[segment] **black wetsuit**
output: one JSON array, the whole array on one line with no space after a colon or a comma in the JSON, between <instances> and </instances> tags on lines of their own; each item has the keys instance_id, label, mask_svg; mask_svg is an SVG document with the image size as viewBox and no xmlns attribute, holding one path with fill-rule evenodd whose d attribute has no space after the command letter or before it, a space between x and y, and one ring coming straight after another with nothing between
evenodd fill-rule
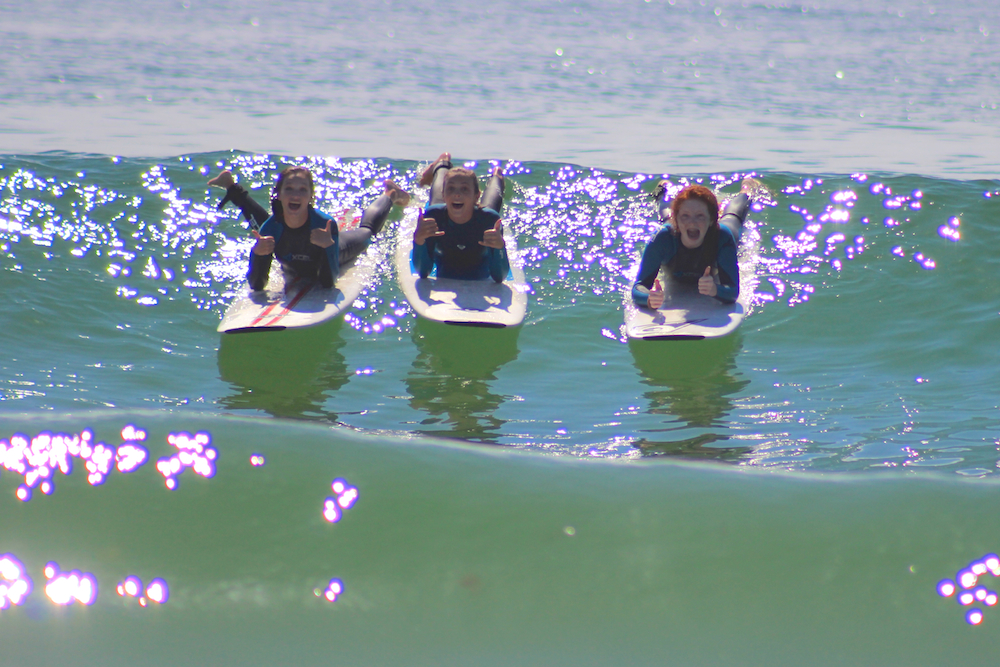
<instances>
[{"instance_id":1,"label":"black wetsuit","mask_svg":"<svg viewBox=\"0 0 1000 667\"><path fill-rule=\"evenodd\" d=\"M338 256L337 261L338 267L357 258L368 246L375 235L379 233L392 207L392 202L388 195L383 194L365 210L357 228L341 231L332 234L337 241ZM311 277L324 283L326 270L315 251L301 248L297 250L292 246L295 236L293 231L293 236L286 241L288 248L280 247L280 241L276 235L275 254L285 267L297 275L298 271L305 270L303 277ZM219 205L220 210L229 200L238 206L247 220L262 226L271 216L240 184L234 184L227 189L226 195ZM255 268L254 256L251 251L251 266L248 278L253 289L262 289L266 283L270 262L269 255L266 269L259 261L259 268ZM315 263L315 268L300 266L297 270L294 264L287 264L281 258L289 253L297 255L316 255L311 261ZM272 201L272 207L278 209L281 205ZM281 223L286 231L291 229ZM317 246L312 246L316 250L323 251ZM308 230L304 230L308 242ZM335 281L337 275L333 275L331 280ZM327 265L332 264L328 259ZM336 224L331 226L336 229Z\"/></svg>"}]
</instances>

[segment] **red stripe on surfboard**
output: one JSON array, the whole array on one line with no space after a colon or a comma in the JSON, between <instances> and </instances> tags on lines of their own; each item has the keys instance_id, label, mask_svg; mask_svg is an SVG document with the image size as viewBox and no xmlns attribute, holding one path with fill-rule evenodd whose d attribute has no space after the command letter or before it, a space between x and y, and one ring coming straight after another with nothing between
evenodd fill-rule
<instances>
[{"instance_id":1,"label":"red stripe on surfboard","mask_svg":"<svg viewBox=\"0 0 1000 667\"><path fill-rule=\"evenodd\" d=\"M273 326L281 319L290 312L293 307L312 289L312 284L307 284L288 304L285 308L272 319L262 326Z\"/></svg>"},{"instance_id":2,"label":"red stripe on surfboard","mask_svg":"<svg viewBox=\"0 0 1000 667\"><path fill-rule=\"evenodd\" d=\"M283 301L279 299L272 302L264 311L251 321L251 322L248 326L252 327L257 326L260 321L268 317L273 309L278 306ZM290 288L295 286L300 281L296 276L288 286ZM297 295L296 299L299 299Z\"/></svg>"}]
</instances>

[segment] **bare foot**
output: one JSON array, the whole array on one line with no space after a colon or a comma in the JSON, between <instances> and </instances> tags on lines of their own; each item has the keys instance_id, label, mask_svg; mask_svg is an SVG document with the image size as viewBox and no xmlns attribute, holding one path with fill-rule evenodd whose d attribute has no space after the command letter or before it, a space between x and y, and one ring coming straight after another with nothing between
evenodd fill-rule
<instances>
[{"instance_id":1,"label":"bare foot","mask_svg":"<svg viewBox=\"0 0 1000 667\"><path fill-rule=\"evenodd\" d=\"M444 152L422 172L418 185L426 187L432 185L434 174L438 165L444 163L450 163L451 157L450 153Z\"/></svg>"},{"instance_id":2,"label":"bare foot","mask_svg":"<svg viewBox=\"0 0 1000 667\"><path fill-rule=\"evenodd\" d=\"M406 207L410 200L410 195L397 184L389 179L384 180L385 193L390 199L394 205Z\"/></svg>"},{"instance_id":3,"label":"bare foot","mask_svg":"<svg viewBox=\"0 0 1000 667\"><path fill-rule=\"evenodd\" d=\"M651 195L651 199L660 200L665 192L669 186L669 181L665 180L660 180L656 185Z\"/></svg>"},{"instance_id":4,"label":"bare foot","mask_svg":"<svg viewBox=\"0 0 1000 667\"><path fill-rule=\"evenodd\" d=\"M215 177L208 181L208 185L218 187L222 189L227 189L236 183L230 170L223 170Z\"/></svg>"},{"instance_id":5,"label":"bare foot","mask_svg":"<svg viewBox=\"0 0 1000 667\"><path fill-rule=\"evenodd\" d=\"M767 192L766 188L759 180L749 177L743 179L740 189L741 193L747 194L750 199L755 199L758 194L762 192Z\"/></svg>"}]
</instances>

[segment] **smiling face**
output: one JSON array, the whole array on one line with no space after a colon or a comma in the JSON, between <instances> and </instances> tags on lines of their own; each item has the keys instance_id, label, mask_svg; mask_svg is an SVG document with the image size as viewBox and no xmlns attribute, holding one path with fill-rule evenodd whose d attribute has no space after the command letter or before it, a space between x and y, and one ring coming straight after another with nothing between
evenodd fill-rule
<instances>
[{"instance_id":1,"label":"smiling face","mask_svg":"<svg viewBox=\"0 0 1000 667\"><path fill-rule=\"evenodd\" d=\"M286 225L295 228L304 224L308 216L308 207L312 200L313 190L311 179L305 170L297 170L290 173L283 174L277 198L281 203Z\"/></svg>"},{"instance_id":2,"label":"smiling face","mask_svg":"<svg viewBox=\"0 0 1000 667\"><path fill-rule=\"evenodd\" d=\"M707 232L713 221L706 203L698 199L688 199L679 205L675 223L683 245L690 249L697 248L704 242Z\"/></svg>"},{"instance_id":3,"label":"smiling face","mask_svg":"<svg viewBox=\"0 0 1000 667\"><path fill-rule=\"evenodd\" d=\"M458 225L469 221L472 217L479 193L478 181L473 173L464 169L457 173L458 169L454 169L449 171L444 184L443 195L449 218Z\"/></svg>"}]
</instances>

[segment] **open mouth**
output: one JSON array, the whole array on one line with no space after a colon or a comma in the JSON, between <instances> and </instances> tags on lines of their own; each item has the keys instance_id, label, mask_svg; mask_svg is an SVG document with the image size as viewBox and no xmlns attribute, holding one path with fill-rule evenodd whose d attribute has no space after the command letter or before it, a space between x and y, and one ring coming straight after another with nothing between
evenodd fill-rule
<instances>
[{"instance_id":1,"label":"open mouth","mask_svg":"<svg viewBox=\"0 0 1000 667\"><path fill-rule=\"evenodd\" d=\"M696 241L700 238L701 232L697 229L687 229L685 233L688 239L692 241Z\"/></svg>"},{"instance_id":2,"label":"open mouth","mask_svg":"<svg viewBox=\"0 0 1000 667\"><path fill-rule=\"evenodd\" d=\"M302 202L288 202L288 209L291 211L296 211L300 210L302 206Z\"/></svg>"}]
</instances>

